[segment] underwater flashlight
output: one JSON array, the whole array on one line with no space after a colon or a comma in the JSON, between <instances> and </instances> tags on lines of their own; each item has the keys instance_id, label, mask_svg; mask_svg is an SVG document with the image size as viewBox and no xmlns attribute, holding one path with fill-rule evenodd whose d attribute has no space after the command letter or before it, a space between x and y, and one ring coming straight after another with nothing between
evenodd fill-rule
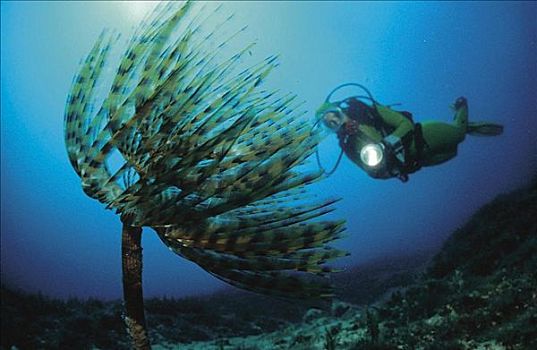
<instances>
[{"instance_id":1,"label":"underwater flashlight","mask_svg":"<svg viewBox=\"0 0 537 350\"><path fill-rule=\"evenodd\" d=\"M384 150L383 146L380 142L379 144L368 144L363 147L360 152L360 158L363 163L370 167L374 167L381 163L383 159L384 154Z\"/></svg>"}]
</instances>

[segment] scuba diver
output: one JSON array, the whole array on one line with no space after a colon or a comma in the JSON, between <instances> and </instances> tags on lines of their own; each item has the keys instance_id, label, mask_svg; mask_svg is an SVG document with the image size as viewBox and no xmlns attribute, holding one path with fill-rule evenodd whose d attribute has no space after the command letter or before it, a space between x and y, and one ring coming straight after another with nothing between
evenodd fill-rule
<instances>
[{"instance_id":1,"label":"scuba diver","mask_svg":"<svg viewBox=\"0 0 537 350\"><path fill-rule=\"evenodd\" d=\"M330 172L326 172L320 162L318 151L317 156L318 166L330 176L335 170L344 154L373 178L379 179L398 178L404 182L408 181L408 175L424 167L441 164L455 157L458 146L465 138L466 134L490 136L498 135L503 132L503 125L485 122L468 122L468 104L466 98L460 96L452 106L455 112L453 123L445 123L436 121L414 122L411 113L404 111L396 111L389 106L378 103L363 85L348 82L333 89L316 112L316 125L320 122L331 131L337 134L341 151L335 166ZM330 98L336 91L345 86L356 86L365 91L367 95L352 96L339 101L331 102Z\"/></svg>"}]
</instances>

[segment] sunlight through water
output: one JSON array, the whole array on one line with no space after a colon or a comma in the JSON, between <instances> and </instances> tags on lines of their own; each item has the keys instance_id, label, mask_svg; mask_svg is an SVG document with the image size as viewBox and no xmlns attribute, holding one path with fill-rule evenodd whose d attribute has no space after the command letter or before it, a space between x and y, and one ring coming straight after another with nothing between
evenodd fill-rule
<instances>
[{"instance_id":1,"label":"sunlight through water","mask_svg":"<svg viewBox=\"0 0 537 350\"><path fill-rule=\"evenodd\" d=\"M126 2L121 2L121 4L129 18L133 21L137 22L144 18L147 14L151 12L161 1L124 1Z\"/></svg>"}]
</instances>

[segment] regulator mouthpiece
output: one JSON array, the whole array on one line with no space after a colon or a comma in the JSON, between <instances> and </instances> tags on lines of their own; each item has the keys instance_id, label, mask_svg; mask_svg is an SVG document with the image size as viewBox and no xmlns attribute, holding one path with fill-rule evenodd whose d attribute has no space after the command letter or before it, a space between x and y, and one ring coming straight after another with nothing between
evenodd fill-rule
<instances>
[{"instance_id":1,"label":"regulator mouthpiece","mask_svg":"<svg viewBox=\"0 0 537 350\"><path fill-rule=\"evenodd\" d=\"M374 167L378 165L382 162L384 155L384 149L382 144L367 144L361 149L360 154L360 158L362 162L366 165L370 167Z\"/></svg>"}]
</instances>

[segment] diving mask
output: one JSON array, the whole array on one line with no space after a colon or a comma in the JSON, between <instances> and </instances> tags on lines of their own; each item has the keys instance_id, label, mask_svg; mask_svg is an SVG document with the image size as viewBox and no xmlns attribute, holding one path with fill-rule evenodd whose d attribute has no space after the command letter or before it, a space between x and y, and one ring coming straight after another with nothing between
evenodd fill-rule
<instances>
[{"instance_id":1,"label":"diving mask","mask_svg":"<svg viewBox=\"0 0 537 350\"><path fill-rule=\"evenodd\" d=\"M325 102L319 108L316 112L316 116L317 122L320 122L332 131L337 132L341 127L344 123L345 117L344 119L344 114L342 110L338 105L339 104L334 103Z\"/></svg>"}]
</instances>

